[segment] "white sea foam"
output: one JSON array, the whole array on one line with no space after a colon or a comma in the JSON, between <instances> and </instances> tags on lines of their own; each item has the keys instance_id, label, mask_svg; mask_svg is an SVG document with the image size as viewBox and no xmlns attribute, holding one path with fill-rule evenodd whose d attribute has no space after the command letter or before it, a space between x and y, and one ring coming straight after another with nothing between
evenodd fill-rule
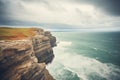
<instances>
[{"instance_id":1,"label":"white sea foam","mask_svg":"<svg viewBox=\"0 0 120 80\"><path fill-rule=\"evenodd\" d=\"M71 46L72 42L68 41L61 41L58 45L59 49L60 48L67 46Z\"/></svg>"},{"instance_id":2,"label":"white sea foam","mask_svg":"<svg viewBox=\"0 0 120 80\"><path fill-rule=\"evenodd\" d=\"M119 75L120 73L120 69L116 66L112 64L103 63L93 58L86 57L78 54L71 53L69 50L65 51L65 47L70 46L71 46L72 42L68 42L67 40L67 42L63 41L64 42L60 42L56 48L54 48L55 54L55 59L54 59L52 64L47 67L52 75L57 79L55 80L65 80L64 76L66 76L68 75L65 75L65 71L64 69L68 70L78 75L78 77L84 80L89 80L90 76L92 75L96 75L107 80L117 80L118 77L120 79ZM115 78L117 79L114 79Z\"/></svg>"}]
</instances>

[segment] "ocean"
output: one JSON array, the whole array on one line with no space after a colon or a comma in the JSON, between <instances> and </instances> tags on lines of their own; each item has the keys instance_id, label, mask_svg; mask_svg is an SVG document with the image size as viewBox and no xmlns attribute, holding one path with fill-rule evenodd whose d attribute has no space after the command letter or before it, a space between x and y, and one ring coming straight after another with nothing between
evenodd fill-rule
<instances>
[{"instance_id":1,"label":"ocean","mask_svg":"<svg viewBox=\"0 0 120 80\"><path fill-rule=\"evenodd\" d=\"M52 76L57 80L120 80L120 32L54 32L52 33L55 37L56 36L58 42L57 47L54 48L54 51L55 57L52 63L47 66L47 68Z\"/></svg>"}]
</instances>

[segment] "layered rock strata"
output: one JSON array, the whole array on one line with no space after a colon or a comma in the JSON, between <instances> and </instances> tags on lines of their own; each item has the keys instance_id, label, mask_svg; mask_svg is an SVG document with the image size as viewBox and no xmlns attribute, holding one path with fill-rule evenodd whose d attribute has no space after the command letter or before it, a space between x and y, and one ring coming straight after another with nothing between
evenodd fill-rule
<instances>
[{"instance_id":1,"label":"layered rock strata","mask_svg":"<svg viewBox=\"0 0 120 80\"><path fill-rule=\"evenodd\" d=\"M51 76L46 68L46 65L49 63L51 63L54 57L53 51L52 47L56 46L56 38L53 36L52 36L50 32L42 30L43 29L36 29L35 32L36 35L32 37L28 37L27 39L17 40L0 40L0 80L54 80L52 76Z\"/></svg>"}]
</instances>

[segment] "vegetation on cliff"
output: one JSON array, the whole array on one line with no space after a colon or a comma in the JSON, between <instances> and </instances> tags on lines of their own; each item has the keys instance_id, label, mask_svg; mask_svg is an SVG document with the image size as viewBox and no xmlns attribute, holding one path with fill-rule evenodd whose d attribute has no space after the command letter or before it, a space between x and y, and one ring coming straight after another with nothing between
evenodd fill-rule
<instances>
[{"instance_id":1,"label":"vegetation on cliff","mask_svg":"<svg viewBox=\"0 0 120 80\"><path fill-rule=\"evenodd\" d=\"M1 27L0 30L0 40L19 40L27 38L27 37L31 37L35 35L35 32L36 28L13 28Z\"/></svg>"}]
</instances>

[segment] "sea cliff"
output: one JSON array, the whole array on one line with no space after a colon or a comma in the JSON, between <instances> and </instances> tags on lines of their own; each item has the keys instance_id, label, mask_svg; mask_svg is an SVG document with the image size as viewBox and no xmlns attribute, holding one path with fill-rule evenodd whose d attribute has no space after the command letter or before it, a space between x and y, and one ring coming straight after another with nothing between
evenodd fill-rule
<instances>
[{"instance_id":1,"label":"sea cliff","mask_svg":"<svg viewBox=\"0 0 120 80\"><path fill-rule=\"evenodd\" d=\"M18 39L8 40L10 39L4 40L5 39L0 40L0 80L53 80L55 79L51 76L46 68L47 64L52 62L52 61L54 57L53 50L52 48L55 46L56 46L56 39L49 31L45 31L42 29L35 28L34 31L35 35L31 36L27 36L26 38Z\"/></svg>"}]
</instances>

